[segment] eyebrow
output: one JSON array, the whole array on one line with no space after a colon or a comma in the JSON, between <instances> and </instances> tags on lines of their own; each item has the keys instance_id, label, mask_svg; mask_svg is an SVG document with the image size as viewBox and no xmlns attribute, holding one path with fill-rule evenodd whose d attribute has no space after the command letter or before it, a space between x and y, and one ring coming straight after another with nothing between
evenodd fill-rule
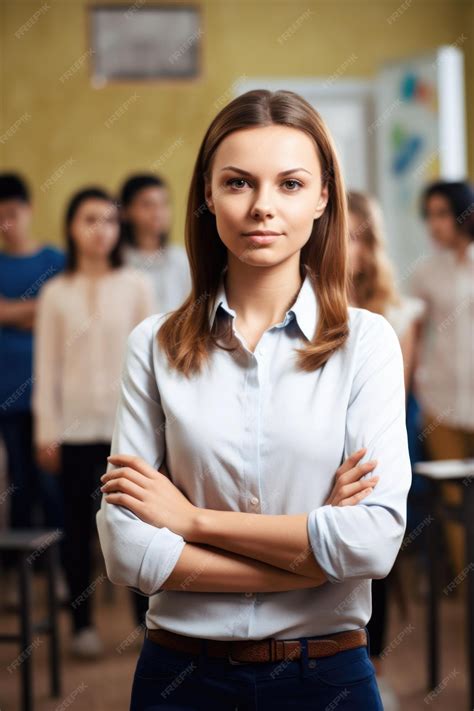
<instances>
[{"instance_id":1,"label":"eyebrow","mask_svg":"<svg viewBox=\"0 0 474 711\"><path fill-rule=\"evenodd\" d=\"M303 171L311 175L310 171L302 167L297 167L288 170L282 171L278 173L278 177L283 176L294 173L299 171ZM227 170L232 170L248 176L252 177L251 173L243 169L239 168L235 166L226 166L220 170L222 171Z\"/></svg>"}]
</instances>

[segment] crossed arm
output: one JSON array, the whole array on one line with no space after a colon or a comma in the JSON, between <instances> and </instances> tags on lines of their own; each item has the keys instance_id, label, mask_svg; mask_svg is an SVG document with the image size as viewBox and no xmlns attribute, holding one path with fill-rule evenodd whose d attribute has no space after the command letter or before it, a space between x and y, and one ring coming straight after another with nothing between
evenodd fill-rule
<instances>
[{"instance_id":1,"label":"crossed arm","mask_svg":"<svg viewBox=\"0 0 474 711\"><path fill-rule=\"evenodd\" d=\"M102 478L107 503L124 506L145 522L158 527L165 527L182 536L186 543L176 564L161 589L203 592L265 592L316 587L328 581L326 575L314 557L309 541L307 529L307 513L291 515L271 515L202 509L192 505L165 475L155 470L139 457L127 455L109 456L109 462L119 468L107 472ZM362 454L362 450L347 459L336 474L337 483L328 503L354 504L367 494L367 488L372 480L354 483L354 466ZM369 462L357 468L357 479L372 469Z\"/></svg>"},{"instance_id":2,"label":"crossed arm","mask_svg":"<svg viewBox=\"0 0 474 711\"><path fill-rule=\"evenodd\" d=\"M0 324L6 326L14 326L21 329L31 330L33 326L36 309L36 299L29 298L24 300L20 299L8 299L0 295Z\"/></svg>"},{"instance_id":3,"label":"crossed arm","mask_svg":"<svg viewBox=\"0 0 474 711\"><path fill-rule=\"evenodd\" d=\"M131 452L110 457L108 470L102 478L104 495L98 517L99 533L109 576L114 583L137 588L145 594L154 594L162 589L204 592L260 592L313 587L352 578L381 578L387 575L396 557L406 525L406 497L412 480L405 423L405 400L402 352L394 330L382 316L366 312L346 416L345 451L366 442L368 446L348 457L335 474L332 491L324 506L307 513L280 516L200 509L192 504L167 476L146 463L164 462L164 441L157 443L157 432L162 434L166 423L153 367L152 338L160 322L147 319L134 330L129 338L121 395L111 452ZM383 452L382 481L362 478L375 467L375 461L357 464L365 449L373 457ZM380 483L367 505L353 506L371 492L375 483ZM336 495L341 482L351 490L344 495ZM348 481L346 476L355 471L357 475ZM349 464L343 477L337 473ZM350 511L340 508L347 505L354 507Z\"/></svg>"},{"instance_id":4,"label":"crossed arm","mask_svg":"<svg viewBox=\"0 0 474 711\"><path fill-rule=\"evenodd\" d=\"M272 592L315 587L322 584L326 580L322 573L319 579L290 572L242 555L237 555L219 548L191 543L186 543L175 567L161 588L167 590L199 592Z\"/></svg>"}]
</instances>

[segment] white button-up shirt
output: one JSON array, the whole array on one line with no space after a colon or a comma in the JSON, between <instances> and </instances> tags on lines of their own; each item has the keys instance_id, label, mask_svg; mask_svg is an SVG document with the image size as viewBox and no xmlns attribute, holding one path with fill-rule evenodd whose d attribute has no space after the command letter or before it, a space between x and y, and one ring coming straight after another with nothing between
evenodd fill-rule
<instances>
[{"instance_id":1,"label":"white button-up shirt","mask_svg":"<svg viewBox=\"0 0 474 711\"><path fill-rule=\"evenodd\" d=\"M192 503L201 508L278 515L308 512L308 542L329 581L314 588L262 593L222 593L160 590L180 556L186 541L173 531L144 523L126 508L107 503L104 496L96 520L109 578L115 583L132 587L151 595L146 625L190 636L224 640L315 636L366 626L371 614L371 578L385 577L394 564L406 527L406 498L412 480L405 422L405 398L401 349L393 328L384 317L361 308L349 307L350 334L344 347L336 351L324 366L310 373L296 370L293 351L314 336L319 306L308 273L294 303L281 322L266 329L253 353L233 326L231 343L239 345L235 353L216 348L203 372L188 379L170 368L157 344L155 335L165 317L162 313L146 319L134 329L129 338L111 453L138 454L159 470L166 464L167 474ZM355 506L337 507L324 505L342 460L365 445L368 451L362 460L378 459L374 473L381 477L373 492ZM209 314L211 324L218 318L219 338L237 313L228 306L222 274L220 288Z\"/></svg>"}]
</instances>

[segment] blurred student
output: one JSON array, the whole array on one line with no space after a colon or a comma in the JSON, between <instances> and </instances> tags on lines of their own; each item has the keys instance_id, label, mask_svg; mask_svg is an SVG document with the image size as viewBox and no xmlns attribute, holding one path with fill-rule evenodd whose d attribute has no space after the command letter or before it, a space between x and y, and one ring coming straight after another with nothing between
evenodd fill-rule
<instances>
[{"instance_id":1,"label":"blurred student","mask_svg":"<svg viewBox=\"0 0 474 711\"><path fill-rule=\"evenodd\" d=\"M150 275L155 289L155 306L157 312L166 312L179 307L188 295L192 286L186 252L181 246L170 243L169 234L171 223L171 205L169 188L162 178L149 174L137 174L129 177L123 185L120 196L122 228L122 240L124 244L124 259L126 263ZM144 625L148 602L148 598L131 590L132 601L137 625Z\"/></svg>"},{"instance_id":2,"label":"blurred student","mask_svg":"<svg viewBox=\"0 0 474 711\"><path fill-rule=\"evenodd\" d=\"M2 248L0 252L0 437L4 440L7 462L10 516L9 523L11 528L28 528L37 523L35 516L38 503L42 503L44 525L55 527L62 525L58 488L52 487L35 464L32 442L32 417L31 408L33 329L36 313L38 295L48 280L64 268L64 254L51 245L39 246L32 234L32 202L29 189L23 178L14 173L0 173L0 241ZM7 603L14 603L13 560L4 555L5 576L3 588Z\"/></svg>"},{"instance_id":3,"label":"blurred student","mask_svg":"<svg viewBox=\"0 0 474 711\"><path fill-rule=\"evenodd\" d=\"M157 312L165 312L178 308L189 294L191 287L191 281L187 255L184 248L169 241L169 235L171 224L171 204L169 187L162 178L148 174L137 174L128 178L122 187L120 197L123 241L125 242L124 258L126 263L144 271L151 276L155 290Z\"/></svg>"},{"instance_id":4,"label":"blurred student","mask_svg":"<svg viewBox=\"0 0 474 711\"><path fill-rule=\"evenodd\" d=\"M393 270L386 251L382 215L379 205L373 197L351 190L348 195L350 247L349 252L351 275L351 304L381 314L389 321L399 338L404 362L405 384L406 397L410 395L413 374L416 327L417 320L423 312L424 304L420 299L402 296L397 289ZM383 673L382 654L384 648L387 625L387 594L391 579L390 575L385 578L372 580L372 616L368 624L371 646L372 660L379 676ZM382 694L392 694L385 682L380 685Z\"/></svg>"},{"instance_id":5,"label":"blurred student","mask_svg":"<svg viewBox=\"0 0 474 711\"><path fill-rule=\"evenodd\" d=\"M70 591L73 628L72 652L78 656L91 657L102 653L102 644L92 621L91 596L96 585L92 581L92 547L95 534L95 512L100 500L100 476L105 470L110 449L124 349L130 330L153 312L153 288L147 277L132 268L122 266L118 209L110 196L100 188L93 187L82 190L73 196L66 211L67 260L65 273L51 280L41 293L36 331L34 404L35 424L34 431L38 463L51 473L59 473L64 497L65 565Z\"/></svg>"},{"instance_id":6,"label":"blurred student","mask_svg":"<svg viewBox=\"0 0 474 711\"><path fill-rule=\"evenodd\" d=\"M411 278L411 293L423 299L426 305L425 315L418 329L419 343L415 384L423 415L423 436L428 455L432 460L474 458L474 238L469 228L474 210L474 190L467 181L449 182L439 181L428 186L422 195L421 211L434 246L434 253L420 261ZM447 575L451 581L465 566L463 529L458 522L450 522L445 525L451 567ZM448 504L458 504L462 495L460 488L454 483L442 483L443 497Z\"/></svg>"}]
</instances>

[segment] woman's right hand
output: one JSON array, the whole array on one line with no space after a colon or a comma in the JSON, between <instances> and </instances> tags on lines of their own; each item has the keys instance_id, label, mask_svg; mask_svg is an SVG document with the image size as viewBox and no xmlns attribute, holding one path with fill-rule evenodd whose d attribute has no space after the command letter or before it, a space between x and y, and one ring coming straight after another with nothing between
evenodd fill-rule
<instances>
[{"instance_id":1,"label":"woman's right hand","mask_svg":"<svg viewBox=\"0 0 474 711\"><path fill-rule=\"evenodd\" d=\"M50 474L59 474L61 464L60 451L60 446L56 443L52 443L49 445L45 445L36 447L36 462L39 467Z\"/></svg>"},{"instance_id":2,"label":"woman's right hand","mask_svg":"<svg viewBox=\"0 0 474 711\"><path fill-rule=\"evenodd\" d=\"M335 482L331 492L324 505L342 506L355 505L370 493L380 478L375 476L361 480L362 476L372 471L377 465L377 460L372 460L359 465L360 459L366 454L366 447L362 449L349 456L337 470L335 476Z\"/></svg>"}]
</instances>

